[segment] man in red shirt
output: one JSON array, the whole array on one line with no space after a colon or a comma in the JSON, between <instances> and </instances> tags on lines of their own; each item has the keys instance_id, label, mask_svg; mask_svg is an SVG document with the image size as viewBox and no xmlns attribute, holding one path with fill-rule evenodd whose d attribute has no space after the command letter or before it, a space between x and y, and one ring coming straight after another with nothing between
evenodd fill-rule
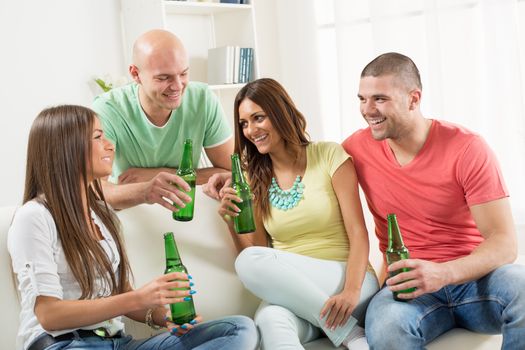
<instances>
[{"instance_id":1,"label":"man in red shirt","mask_svg":"<svg viewBox=\"0 0 525 350\"><path fill-rule=\"evenodd\" d=\"M386 280L386 285L373 299L368 308L366 319L366 335L372 349L423 349L424 345L441 334L455 327L461 327L480 333L503 333L503 349L525 349L525 267L511 264L517 256L517 240L506 188L496 157L481 137L463 127L439 120L425 118L420 111L422 89L419 71L411 59L398 53L387 53L375 58L362 71L359 88L360 110L369 127L358 131L344 141L343 146L354 159L356 171L375 222L375 231L380 243L380 249L384 252L387 245L387 214L396 213L404 241L412 257L392 264L387 268L389 273L406 267L412 269ZM415 292L398 295L407 302L394 301L391 292L414 288Z\"/></svg>"}]
</instances>

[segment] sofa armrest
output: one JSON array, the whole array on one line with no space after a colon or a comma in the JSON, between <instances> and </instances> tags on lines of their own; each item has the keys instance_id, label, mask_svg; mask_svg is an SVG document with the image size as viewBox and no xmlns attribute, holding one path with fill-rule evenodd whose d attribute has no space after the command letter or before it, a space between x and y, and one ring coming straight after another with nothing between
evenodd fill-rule
<instances>
[{"instance_id":1,"label":"sofa armrest","mask_svg":"<svg viewBox=\"0 0 525 350\"><path fill-rule=\"evenodd\" d=\"M1 312L0 321L0 328L2 331L2 344L1 348L10 349L15 349L15 344L19 321L20 306L19 301L19 297L16 288L15 276L13 275L11 261L7 248L7 233L16 209L16 206L0 207L0 308Z\"/></svg>"}]
</instances>

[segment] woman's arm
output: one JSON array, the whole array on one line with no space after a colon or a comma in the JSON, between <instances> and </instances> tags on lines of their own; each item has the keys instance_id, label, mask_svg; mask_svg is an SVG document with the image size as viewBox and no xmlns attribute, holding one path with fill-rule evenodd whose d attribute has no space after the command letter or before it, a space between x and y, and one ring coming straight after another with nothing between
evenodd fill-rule
<instances>
[{"instance_id":1,"label":"woman's arm","mask_svg":"<svg viewBox=\"0 0 525 350\"><path fill-rule=\"evenodd\" d=\"M336 171L332 178L332 184L338 200L345 228L349 239L350 249L347 260L346 277L344 287L341 293L330 298L321 311L321 316L330 313L327 319L327 323L328 327L336 327L345 323L348 319L358 303L368 263L369 245L368 236L359 196L357 177L353 163L351 159L347 159Z\"/></svg>"},{"instance_id":2,"label":"woman's arm","mask_svg":"<svg viewBox=\"0 0 525 350\"><path fill-rule=\"evenodd\" d=\"M153 328L157 326L165 328L172 334L177 336L181 336L188 332L203 321L202 317L198 315L189 323L187 323L183 326L171 322L171 310L166 306L159 306L159 307L148 309L143 309L127 313L125 316L135 321L144 323ZM151 318L148 323L147 315L151 310ZM127 289L129 291L133 290L130 284Z\"/></svg>"},{"instance_id":3,"label":"woman's arm","mask_svg":"<svg viewBox=\"0 0 525 350\"><path fill-rule=\"evenodd\" d=\"M182 302L184 297L189 295L189 290L171 290L175 288L186 288L190 286L185 273L174 272L155 279L139 289L112 296L102 298L85 300L62 300L55 297L45 296L37 296L34 309L35 314L39 322L46 331L55 331L65 329L74 329L94 324L122 315L129 314L138 317L145 314L146 309L160 307L171 303Z\"/></svg>"},{"instance_id":4,"label":"woman's arm","mask_svg":"<svg viewBox=\"0 0 525 350\"><path fill-rule=\"evenodd\" d=\"M165 327L167 326L166 318L166 314L167 308L163 306L161 306L152 309L152 320L153 324L158 326ZM139 309L125 314L123 315L137 322L146 323L146 315L149 309ZM130 285L125 289L129 292L133 291L133 287Z\"/></svg>"},{"instance_id":5,"label":"woman's arm","mask_svg":"<svg viewBox=\"0 0 525 350\"><path fill-rule=\"evenodd\" d=\"M238 216L239 209L234 202L240 202L241 200L236 194L236 192L233 188L230 187L224 188L220 191L223 193L221 203L218 212L227 225L234 244L239 254L244 249L251 246L268 246L268 236L264 227L262 220L254 214L256 227L256 231L252 233L237 234L234 229L233 217Z\"/></svg>"}]
</instances>

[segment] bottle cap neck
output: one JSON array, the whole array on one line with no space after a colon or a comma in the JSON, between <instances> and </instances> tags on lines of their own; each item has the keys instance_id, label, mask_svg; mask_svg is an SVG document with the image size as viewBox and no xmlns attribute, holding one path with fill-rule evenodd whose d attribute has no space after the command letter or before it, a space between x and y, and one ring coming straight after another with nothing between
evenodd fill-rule
<instances>
[{"instance_id":1,"label":"bottle cap neck","mask_svg":"<svg viewBox=\"0 0 525 350\"><path fill-rule=\"evenodd\" d=\"M388 226L388 248L393 249L399 249L404 247L404 244L397 220L396 215L394 214L390 214L387 216Z\"/></svg>"},{"instance_id":2,"label":"bottle cap neck","mask_svg":"<svg viewBox=\"0 0 525 350\"><path fill-rule=\"evenodd\" d=\"M193 158L192 141L191 139L187 139L184 144L184 147L183 154L179 168L182 169L193 169Z\"/></svg>"},{"instance_id":3,"label":"bottle cap neck","mask_svg":"<svg viewBox=\"0 0 525 350\"><path fill-rule=\"evenodd\" d=\"M178 260L179 264L181 260L180 255L178 251L176 243L172 232L171 232L164 234L164 242L165 248L166 262L170 261L174 263L175 264Z\"/></svg>"},{"instance_id":4,"label":"bottle cap neck","mask_svg":"<svg viewBox=\"0 0 525 350\"><path fill-rule=\"evenodd\" d=\"M240 163L239 155L234 153L231 157L232 165L232 182L235 183L245 183L246 181L244 177Z\"/></svg>"}]
</instances>

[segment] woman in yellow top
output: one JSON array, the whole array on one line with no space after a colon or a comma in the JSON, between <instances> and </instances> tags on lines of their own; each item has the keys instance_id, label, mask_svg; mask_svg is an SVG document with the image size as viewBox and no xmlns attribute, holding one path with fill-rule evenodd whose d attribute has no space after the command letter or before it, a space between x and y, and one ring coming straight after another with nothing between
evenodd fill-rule
<instances>
[{"instance_id":1,"label":"woman in yellow top","mask_svg":"<svg viewBox=\"0 0 525 350\"><path fill-rule=\"evenodd\" d=\"M260 79L246 85L237 95L234 106L235 122L235 152L239 153L253 191L257 231L253 233L240 235L234 232L231 216L239 215L235 203L240 201L232 188L226 187L221 190L222 198L219 213L228 225L234 243L240 253L235 264L239 277L248 289L263 300L255 316L255 321L261 331L263 349L303 349L302 344L319 337L323 331L336 347L342 344L351 349L368 349L363 330L358 324L362 319L368 302L378 289L378 282L368 261L369 243L358 192L357 179L352 160L339 144L326 142L310 142L305 131L306 121L282 86L273 79ZM225 181L217 176L208 183L206 192L213 192L215 182Z\"/></svg>"}]
</instances>

